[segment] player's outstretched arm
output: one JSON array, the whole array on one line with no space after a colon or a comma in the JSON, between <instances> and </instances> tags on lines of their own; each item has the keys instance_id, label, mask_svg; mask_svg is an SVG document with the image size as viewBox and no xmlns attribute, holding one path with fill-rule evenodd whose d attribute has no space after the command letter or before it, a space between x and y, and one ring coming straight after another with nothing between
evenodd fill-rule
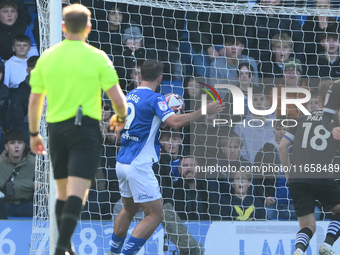
<instances>
[{"instance_id":1,"label":"player's outstretched arm","mask_svg":"<svg viewBox=\"0 0 340 255\"><path fill-rule=\"evenodd\" d=\"M290 161L288 148L290 147L292 143L287 139L284 137L283 136L279 145L279 154L281 163L283 167L287 167L289 170L290 166ZM289 177L289 172L287 171L285 171L285 173L287 181L288 181Z\"/></svg>"},{"instance_id":2,"label":"player's outstretched arm","mask_svg":"<svg viewBox=\"0 0 340 255\"><path fill-rule=\"evenodd\" d=\"M165 120L165 123L173 128L177 129L190 124L191 123L201 118L202 117L202 113L201 109L191 113L176 115L174 114L169 117ZM217 113L222 112L225 107L224 105L217 105L213 102L207 104L207 114L213 114Z\"/></svg>"}]
</instances>

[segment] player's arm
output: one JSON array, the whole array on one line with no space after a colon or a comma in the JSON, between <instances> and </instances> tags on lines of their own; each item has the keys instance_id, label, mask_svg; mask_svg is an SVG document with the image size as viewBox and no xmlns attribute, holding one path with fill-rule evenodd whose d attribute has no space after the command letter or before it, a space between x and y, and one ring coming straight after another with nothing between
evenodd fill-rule
<instances>
[{"instance_id":1,"label":"player's arm","mask_svg":"<svg viewBox=\"0 0 340 255\"><path fill-rule=\"evenodd\" d=\"M164 122L166 124L176 129L183 127L201 118L202 116L201 109L191 113L176 115L174 114L169 116ZM217 113L222 112L225 107L224 105L217 104L216 106L214 102L212 102L207 104L207 114L213 114Z\"/></svg>"},{"instance_id":2,"label":"player's arm","mask_svg":"<svg viewBox=\"0 0 340 255\"><path fill-rule=\"evenodd\" d=\"M117 125L118 130L122 129L124 127L125 123L125 119L127 116L127 102L124 94L121 89L119 84L116 84L106 91L107 95L111 99L113 108L116 114L113 115L110 120L110 129L113 130Z\"/></svg>"},{"instance_id":3,"label":"player's arm","mask_svg":"<svg viewBox=\"0 0 340 255\"><path fill-rule=\"evenodd\" d=\"M283 137L279 145L279 154L282 166L285 167L290 168L290 164L289 151L288 152L289 147L293 144L287 138ZM287 171L285 171L285 173L287 181L288 181L289 177L289 172Z\"/></svg>"},{"instance_id":4,"label":"player's arm","mask_svg":"<svg viewBox=\"0 0 340 255\"><path fill-rule=\"evenodd\" d=\"M30 140L30 146L33 153L40 155L42 155L46 153L44 149L43 141L41 136L39 133L40 120L42 113L43 109L43 105L45 94L43 94L31 93L30 95L28 109L29 124Z\"/></svg>"},{"instance_id":5,"label":"player's arm","mask_svg":"<svg viewBox=\"0 0 340 255\"><path fill-rule=\"evenodd\" d=\"M340 94L340 82L338 81L332 85L330 90L326 93L328 93L326 97L328 97L328 98L325 103L325 108L324 106L323 112L322 123L327 130L330 131L335 139L340 140L340 128L336 122L336 125L333 121L333 116L338 112L339 108L339 100L338 98Z\"/></svg>"}]
</instances>

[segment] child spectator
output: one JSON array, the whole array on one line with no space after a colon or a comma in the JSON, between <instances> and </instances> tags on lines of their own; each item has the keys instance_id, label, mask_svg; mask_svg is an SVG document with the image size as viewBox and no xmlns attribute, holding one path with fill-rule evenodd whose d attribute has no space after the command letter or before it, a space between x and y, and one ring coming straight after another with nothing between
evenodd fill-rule
<instances>
[{"instance_id":1,"label":"child spectator","mask_svg":"<svg viewBox=\"0 0 340 255\"><path fill-rule=\"evenodd\" d=\"M244 63L240 63L237 70L237 75L239 83L240 84L238 84L241 90L246 94L248 90L248 88L252 88L253 86L254 70L253 66L250 63L246 62L242 62Z\"/></svg>"},{"instance_id":2,"label":"child spectator","mask_svg":"<svg viewBox=\"0 0 340 255\"><path fill-rule=\"evenodd\" d=\"M111 58L117 55L122 55L123 49L123 43L122 38L124 31L129 25L126 23L122 23L126 20L125 15L126 11L123 5L115 3L113 5L109 6L109 10L107 12L107 20L98 20L98 30L92 30L88 38L90 44L102 50L108 54Z\"/></svg>"},{"instance_id":3,"label":"child spectator","mask_svg":"<svg viewBox=\"0 0 340 255\"><path fill-rule=\"evenodd\" d=\"M304 46L302 40L302 31L301 26L295 16L280 14L276 7L279 7L283 1L279 0L272 1L264 0L260 0L259 3L260 9L253 15L248 15L246 19L246 33L248 40L249 55L258 61L271 61L270 39L276 34L281 33L286 33L291 36L294 43L294 47L293 51L300 60L304 63Z\"/></svg>"},{"instance_id":4,"label":"child spectator","mask_svg":"<svg viewBox=\"0 0 340 255\"><path fill-rule=\"evenodd\" d=\"M5 194L5 201L7 216L12 217L33 217L33 202L34 186L35 164L35 158L29 151L28 147L25 148L24 135L21 131L13 129L6 134L4 140L5 148L0 157L0 186Z\"/></svg>"},{"instance_id":5,"label":"child spectator","mask_svg":"<svg viewBox=\"0 0 340 255\"><path fill-rule=\"evenodd\" d=\"M181 131L182 130L176 130L169 127L167 127L162 130L160 138L161 148L161 154L160 159L159 161L161 165L167 165L170 167L171 171L170 171L173 178L174 183L180 175L178 168L180 160L182 156L182 147L183 135Z\"/></svg>"},{"instance_id":6,"label":"child spectator","mask_svg":"<svg viewBox=\"0 0 340 255\"><path fill-rule=\"evenodd\" d=\"M259 64L259 68L264 79L264 84L277 84L282 77L283 70L283 65L286 60L291 56L293 48L292 49L293 43L291 37L286 33L279 33L275 34L271 40L271 44L272 56L270 61L264 61Z\"/></svg>"},{"instance_id":7,"label":"child spectator","mask_svg":"<svg viewBox=\"0 0 340 255\"><path fill-rule=\"evenodd\" d=\"M13 40L13 50L16 54L10 58L5 64L5 73L4 84L10 88L17 88L22 81L26 79L27 73L27 59L28 59L27 55L30 48L30 38L25 35L17 35Z\"/></svg>"},{"instance_id":8,"label":"child spectator","mask_svg":"<svg viewBox=\"0 0 340 255\"><path fill-rule=\"evenodd\" d=\"M328 27L324 33L319 36L321 45L323 50L323 54L317 54L313 61L310 63L308 63L309 68L308 73L309 77L320 78L333 78L340 77L340 66L339 45L340 41L339 40L338 28L336 24ZM319 80L317 79L313 84Z\"/></svg>"},{"instance_id":9,"label":"child spectator","mask_svg":"<svg viewBox=\"0 0 340 255\"><path fill-rule=\"evenodd\" d=\"M245 44L245 38L238 36L225 36L225 44L224 51L225 55L220 57L215 58L215 60L211 63L210 68L210 78L215 79L225 79L228 84L233 84L237 85L238 81L237 77L237 73L238 65L243 62L249 62L252 67L253 67L254 71L254 84L258 85L258 81L257 64L253 58L242 54Z\"/></svg>"},{"instance_id":10,"label":"child spectator","mask_svg":"<svg viewBox=\"0 0 340 255\"><path fill-rule=\"evenodd\" d=\"M11 117L11 121L13 129L18 129L24 133L25 137L25 144L29 144L28 116L28 105L29 97L31 90L31 88L29 84L30 76L31 71L33 70L39 57L37 56L31 56L27 61L27 70L26 68L28 74L23 81L19 84L18 88L10 88L10 98L11 102L10 107Z\"/></svg>"},{"instance_id":11,"label":"child spectator","mask_svg":"<svg viewBox=\"0 0 340 255\"><path fill-rule=\"evenodd\" d=\"M230 176L231 187L231 191L226 191L223 193L220 201L221 205L221 212L222 220L229 220L244 221L264 219L266 214L263 200L253 195L251 190L252 176L250 173L238 172L233 172ZM229 192L231 193L229 197Z\"/></svg>"},{"instance_id":12,"label":"child spectator","mask_svg":"<svg viewBox=\"0 0 340 255\"><path fill-rule=\"evenodd\" d=\"M206 83L206 79L205 79L201 77L189 77L185 79L184 83L184 87L185 89L183 99L184 97L185 105L185 111L186 113L194 111L199 109L200 108L201 94L202 90L200 89L205 85L202 85Z\"/></svg>"},{"instance_id":13,"label":"child spectator","mask_svg":"<svg viewBox=\"0 0 340 255\"><path fill-rule=\"evenodd\" d=\"M30 43L31 47L28 53L28 57L35 55L39 55L35 39L34 40L33 34L30 28L24 19L18 15L18 7L15 0L4 0L0 2L0 57L5 60L8 60L14 53L12 49L13 38L20 34L26 34L30 39Z\"/></svg>"}]
</instances>

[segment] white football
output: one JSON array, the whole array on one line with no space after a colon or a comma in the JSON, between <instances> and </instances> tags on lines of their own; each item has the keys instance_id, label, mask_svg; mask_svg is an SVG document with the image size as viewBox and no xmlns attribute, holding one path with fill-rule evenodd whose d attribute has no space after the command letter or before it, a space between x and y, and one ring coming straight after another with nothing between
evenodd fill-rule
<instances>
[{"instance_id":1,"label":"white football","mask_svg":"<svg viewBox=\"0 0 340 255\"><path fill-rule=\"evenodd\" d=\"M165 95L166 102L167 102L169 106L177 115L180 114L184 113L185 108L185 104L183 98L177 94L173 93L169 93Z\"/></svg>"}]
</instances>

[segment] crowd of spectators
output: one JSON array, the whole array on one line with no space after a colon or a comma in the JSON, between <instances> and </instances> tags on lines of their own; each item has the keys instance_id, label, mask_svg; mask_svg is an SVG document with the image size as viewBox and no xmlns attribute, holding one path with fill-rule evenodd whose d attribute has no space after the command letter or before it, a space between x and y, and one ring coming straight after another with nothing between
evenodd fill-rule
<instances>
[{"instance_id":1,"label":"crowd of spectators","mask_svg":"<svg viewBox=\"0 0 340 255\"><path fill-rule=\"evenodd\" d=\"M213 87L217 84L231 84L240 88L244 95L244 116L233 116L233 98L229 91L216 89L226 106L225 112L212 116L208 116L182 130L174 130L164 126L160 136L161 146L160 161L154 164L154 171L159 181L164 202L172 204L182 220L243 220L292 219L296 218L283 172L267 175L234 173L210 174L202 170L209 166L232 166L239 171L243 166L281 165L277 149L285 129L276 118L297 119L302 113L293 105L287 105L287 115L281 116L281 89L287 87L301 87L311 90L312 98L306 105L309 111L315 110L315 90L321 79L335 79L340 76L339 29L338 18L320 14L303 18L288 14L280 14L274 9L283 4L281 0L270 1L258 0L253 13L215 13L174 10L107 1L83 0L62 1L64 4L80 2L92 11L92 29L87 42L108 54L118 73L122 89L127 93L140 85L140 65L148 58L156 59L164 63L164 81L180 81L183 86L186 113L201 108L201 95L207 84ZM29 146L27 115L28 98L30 93L29 76L39 56L37 47L39 43L37 21L32 21L24 0L0 0L0 121L3 158L15 167L18 163L13 161L7 136L15 129L21 136L18 140ZM116 156L119 149L119 138L115 132L109 129L109 119L114 114L108 99L103 95L103 114L101 129L103 141L102 152L102 161L82 215L83 219L108 219L112 217L113 206L117 203L116 212L121 207L118 183L115 170ZM17 216L13 211L14 205L24 204L33 197L33 185L30 181L30 197L8 198L4 189L12 173L2 173L0 158L0 187L5 197L0 199L0 206L6 206L8 216ZM277 88L277 111L267 116L254 115L248 108L248 88L254 90L251 96L253 107L258 110L270 109L273 102L272 88ZM316 0L312 3L321 13L332 8L330 0ZM240 124L219 126L213 125L213 119L221 119ZM301 98L305 96L300 93L289 93L288 98ZM33 156L23 150L20 160Z\"/></svg>"}]
</instances>

